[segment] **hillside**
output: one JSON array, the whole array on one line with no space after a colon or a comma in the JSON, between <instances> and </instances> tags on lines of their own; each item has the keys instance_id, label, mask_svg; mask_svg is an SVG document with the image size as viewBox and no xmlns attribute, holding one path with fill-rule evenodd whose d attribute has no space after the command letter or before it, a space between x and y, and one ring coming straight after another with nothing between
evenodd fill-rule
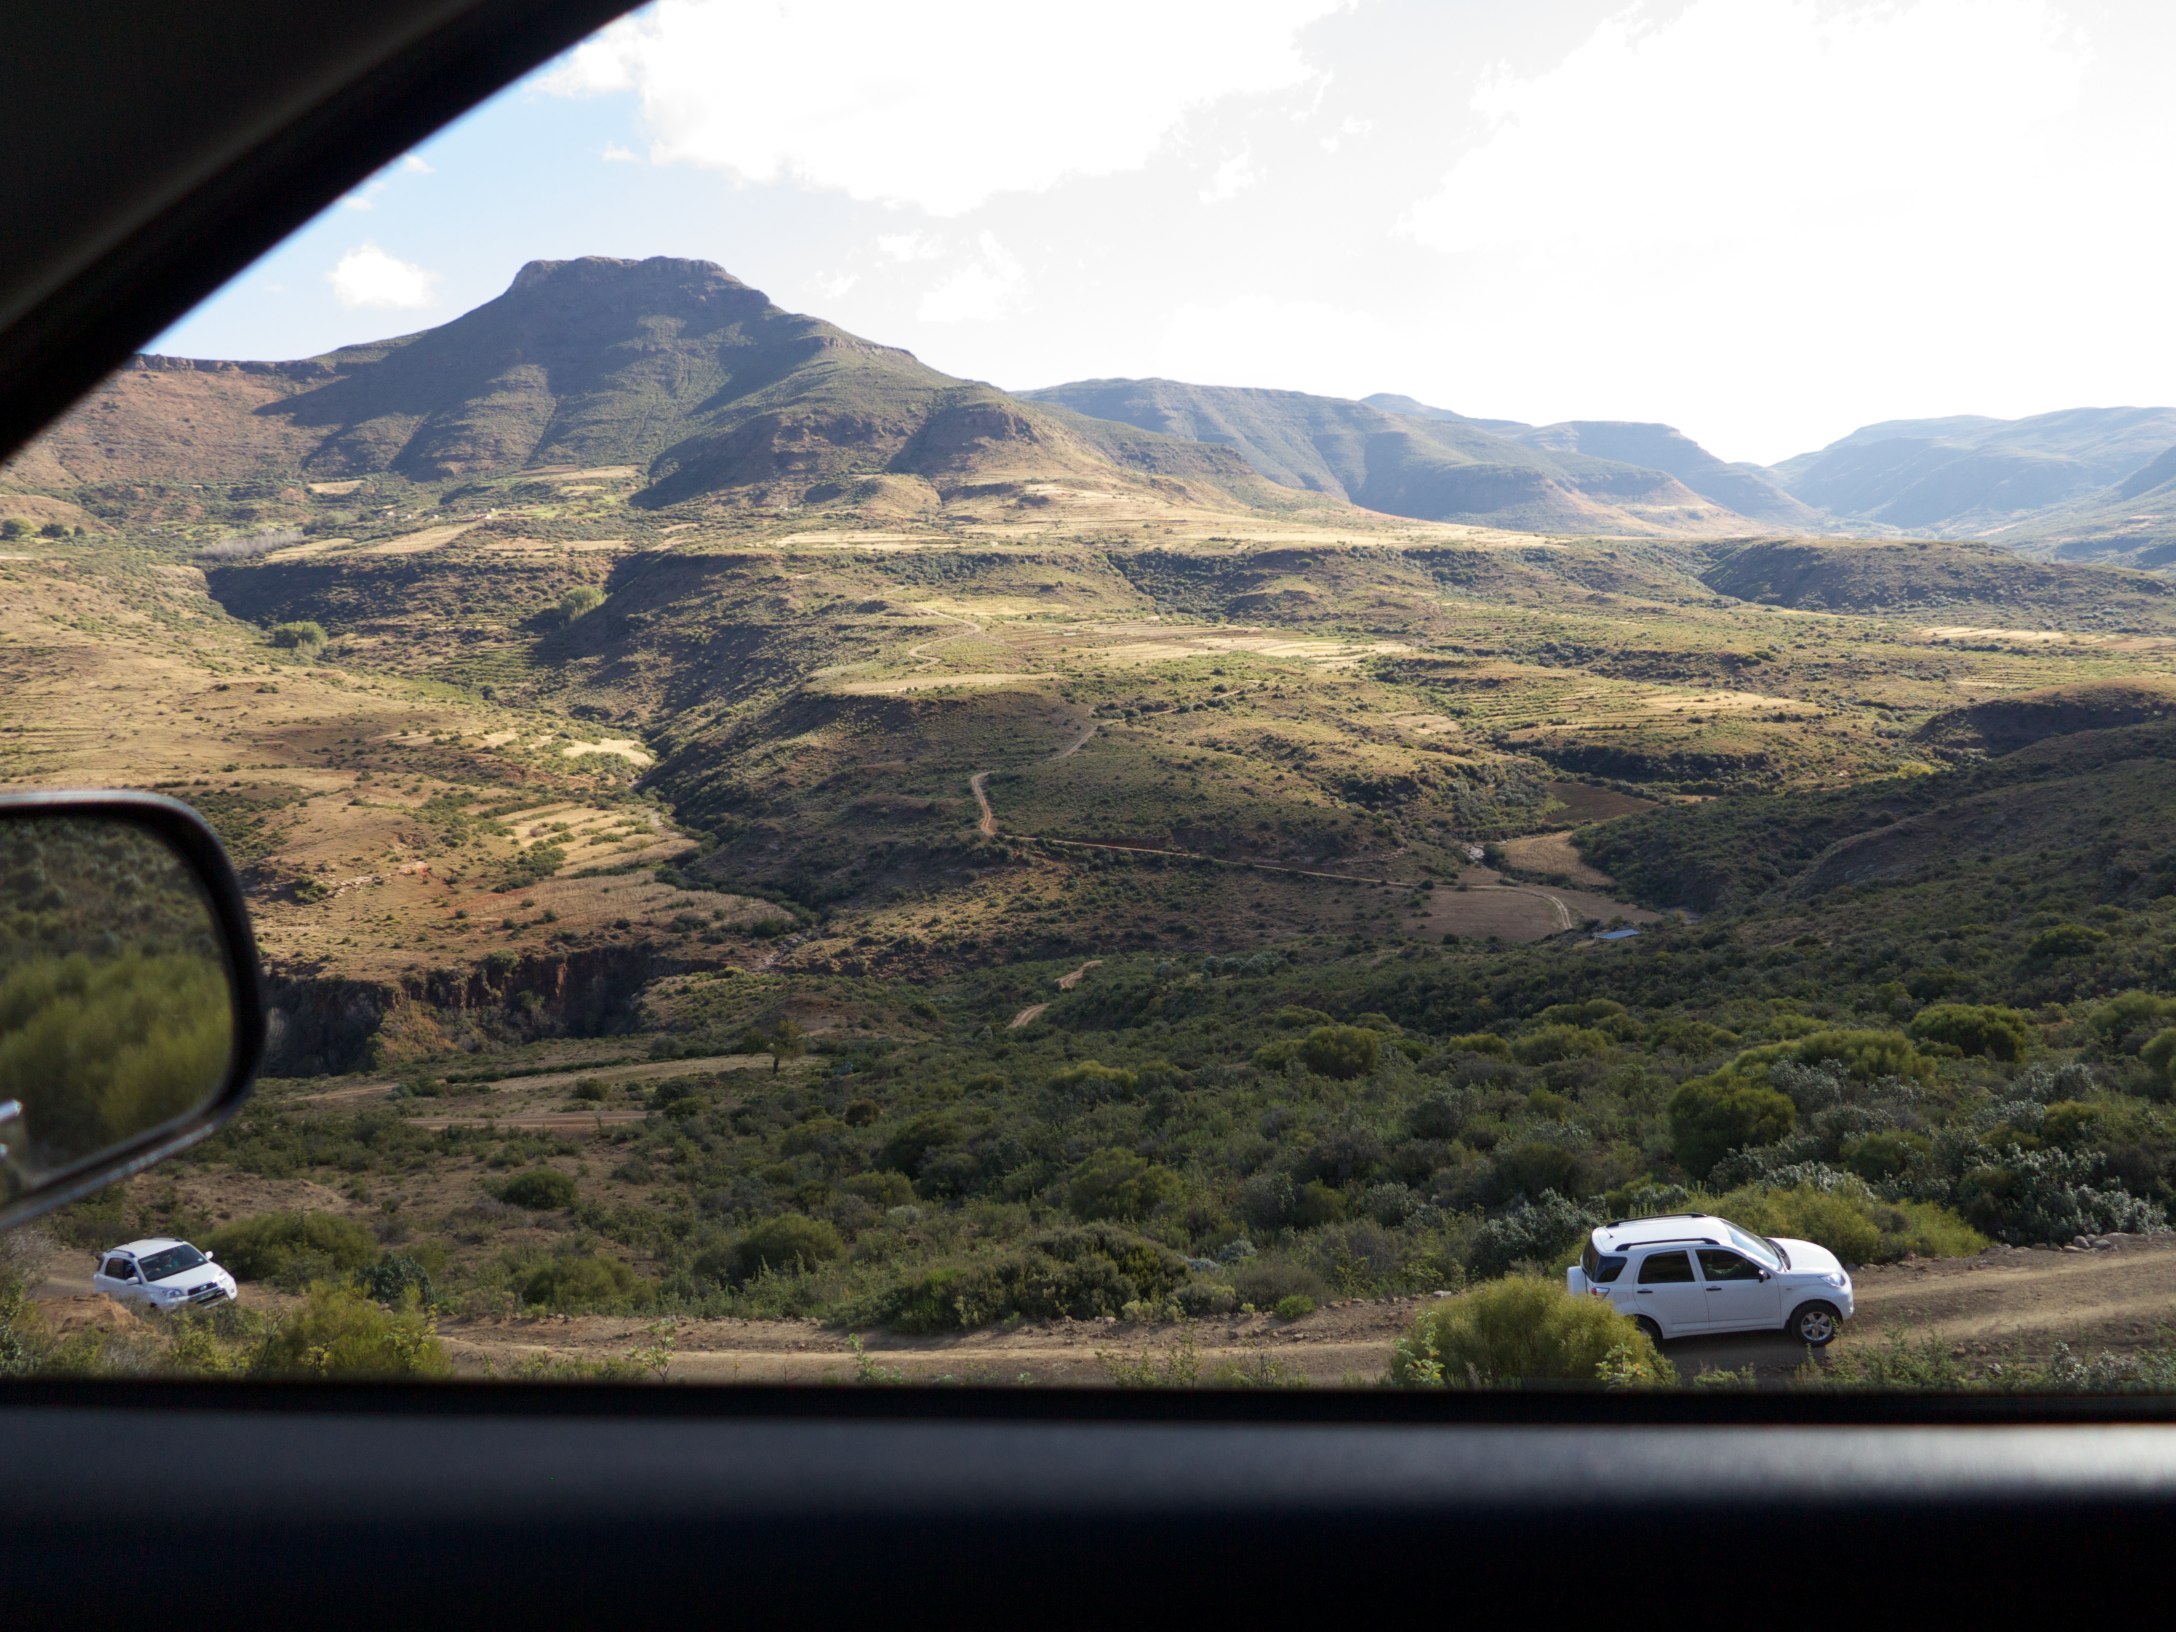
<instances>
[{"instance_id":1,"label":"hillside","mask_svg":"<svg viewBox=\"0 0 2176 1632\"><path fill-rule=\"evenodd\" d=\"M9 486L47 494L112 484L200 483L207 478L334 482L386 475L428 485L534 469L632 466L640 479L633 501L648 508L724 495L759 503L825 502L849 481L883 475L927 483L933 500L972 484L1071 479L1135 488L1161 483L1168 496L1227 498L1219 483L1260 487L1231 455L1143 434L1089 426L1021 404L988 386L944 376L905 353L782 309L710 263L661 257L637 262L593 258L525 265L505 294L438 328L286 364L216 363L150 357L117 374L6 470Z\"/></svg>"},{"instance_id":2,"label":"hillside","mask_svg":"<svg viewBox=\"0 0 2176 1632\"><path fill-rule=\"evenodd\" d=\"M1974 702L1932 717L1917 733L1918 740L1947 755L2003 756L2047 739L2083 731L2102 730L2167 718L2176 708L2176 690L2166 680L2139 678L2052 688Z\"/></svg>"},{"instance_id":3,"label":"hillside","mask_svg":"<svg viewBox=\"0 0 2176 1632\"><path fill-rule=\"evenodd\" d=\"M1158 379L1078 381L1021 393L1026 399L1172 436L1230 448L1270 482L1332 496L1381 512L1424 520L1457 521L1523 531L1604 533L1625 536L1724 536L1758 530L1754 521L1704 497L1664 471L1564 447L1539 447L1500 433L1489 423L1446 414L1390 412L1370 404L1288 391L1204 386Z\"/></svg>"},{"instance_id":4,"label":"hillside","mask_svg":"<svg viewBox=\"0 0 2176 1632\"><path fill-rule=\"evenodd\" d=\"M1825 517L1785 492L1759 466L1726 463L1670 425L1646 422L1578 420L1535 426L1504 420L1477 420L1394 394L1377 394L1364 399L1367 404L1408 417L1478 427L1551 454L1575 454L1662 472L1713 503L1753 520L1799 531L1824 532Z\"/></svg>"},{"instance_id":5,"label":"hillside","mask_svg":"<svg viewBox=\"0 0 2176 1632\"><path fill-rule=\"evenodd\" d=\"M1860 428L1827 447L1780 463L1767 473L1797 499L1841 517L1904 531L1941 536L2008 536L2009 530L2123 482L2176 442L2176 407L2074 409L2009 421L1970 416L1884 422Z\"/></svg>"},{"instance_id":6,"label":"hillside","mask_svg":"<svg viewBox=\"0 0 2176 1632\"><path fill-rule=\"evenodd\" d=\"M2059 559L2119 563L2143 569L2163 569L2176 559L2176 446L2170 447L2113 487L2026 522L2002 535L2004 543Z\"/></svg>"},{"instance_id":7,"label":"hillside","mask_svg":"<svg viewBox=\"0 0 2176 1632\"><path fill-rule=\"evenodd\" d=\"M1936 620L1967 638L1976 626L2004 629L2167 630L2176 620L2176 585L2147 574L2110 568L2031 561L1996 546L1944 541L1796 541L1759 542L1732 552L1701 577L1709 588L1737 599L1799 610L1920 616Z\"/></svg>"}]
</instances>

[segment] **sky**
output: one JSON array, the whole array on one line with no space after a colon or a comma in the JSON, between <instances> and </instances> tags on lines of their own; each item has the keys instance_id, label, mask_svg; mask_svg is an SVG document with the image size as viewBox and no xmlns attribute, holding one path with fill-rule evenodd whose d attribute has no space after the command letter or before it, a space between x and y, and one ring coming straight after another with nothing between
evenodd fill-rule
<instances>
[{"instance_id":1,"label":"sky","mask_svg":"<svg viewBox=\"0 0 2176 1632\"><path fill-rule=\"evenodd\" d=\"M655 0L446 129L351 192L146 349L203 357L288 358L436 325L499 294L529 259L667 254L713 260L783 305L913 352L939 370L1016 389L1084 378L1141 375L1352 396L1391 391L1479 417L1664 420L1726 458L1772 463L1883 419L2176 401L2176 327L2164 319L2176 224L2163 202L2176 110L2159 79L2176 50L2176 6L2157 0L1127 0L1023 5L1017 0Z\"/></svg>"}]
</instances>

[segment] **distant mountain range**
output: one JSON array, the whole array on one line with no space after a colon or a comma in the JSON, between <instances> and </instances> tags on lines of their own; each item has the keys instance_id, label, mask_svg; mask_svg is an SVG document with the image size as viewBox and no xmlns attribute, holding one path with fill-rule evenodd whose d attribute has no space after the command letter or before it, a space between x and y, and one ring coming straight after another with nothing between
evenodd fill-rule
<instances>
[{"instance_id":1,"label":"distant mountain range","mask_svg":"<svg viewBox=\"0 0 2176 1632\"><path fill-rule=\"evenodd\" d=\"M114 377L0 473L0 511L42 521L75 490L110 483L333 479L384 473L434 483L549 466L635 466L638 504L875 502L928 510L965 491L1038 483L1153 495L1161 502L1282 510L1353 505L1394 516L1548 533L1707 537L1824 533L1990 538L2028 554L2158 565L2176 561L2176 408L2077 409L2010 422L1977 417L1881 422L1769 469L1721 460L1667 424L1587 419L1539 425L1465 415L1386 392L1361 400L1153 379L1094 379L1014 393L939 373L909 354L783 309L709 262L664 258L529 263L499 297L437 328L288 363L236 363L148 357Z\"/></svg>"},{"instance_id":2,"label":"distant mountain range","mask_svg":"<svg viewBox=\"0 0 2176 1632\"><path fill-rule=\"evenodd\" d=\"M2176 408L2080 408L2009 421L1971 416L1885 422L1861 428L1823 449L1782 462L1769 472L1796 498L1848 524L1869 524L1899 535L1988 538L2035 553L2155 564L2176 552Z\"/></svg>"},{"instance_id":3,"label":"distant mountain range","mask_svg":"<svg viewBox=\"0 0 2176 1632\"><path fill-rule=\"evenodd\" d=\"M1508 421L1475 419L1391 395L1356 401L1277 390L1204 386L1157 379L1083 381L1019 393L1026 399L1168 435L1230 448L1270 481L1333 496L1378 511L1421 519L1470 522L1527 531L1700 535L1740 534L1780 525L1798 529L1819 524L1814 514L1749 467L1728 466L1668 427L1587 422L1537 428Z\"/></svg>"}]
</instances>

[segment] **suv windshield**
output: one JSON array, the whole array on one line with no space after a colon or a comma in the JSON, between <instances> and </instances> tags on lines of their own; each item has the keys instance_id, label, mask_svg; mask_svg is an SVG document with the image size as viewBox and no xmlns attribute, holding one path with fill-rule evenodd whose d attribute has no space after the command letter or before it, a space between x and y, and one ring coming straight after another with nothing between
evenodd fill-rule
<instances>
[{"instance_id":1,"label":"suv windshield","mask_svg":"<svg viewBox=\"0 0 2176 1632\"><path fill-rule=\"evenodd\" d=\"M142 1258L138 1260L143 1279L147 1282L157 1282L184 1271L201 1266L207 1262L203 1254L190 1245L181 1244Z\"/></svg>"},{"instance_id":2,"label":"suv windshield","mask_svg":"<svg viewBox=\"0 0 2176 1632\"><path fill-rule=\"evenodd\" d=\"M1750 1234L1734 1225L1725 1223L1725 1230L1730 1242L1748 1257L1771 1270L1787 1267L1789 1259L1781 1246L1765 1237Z\"/></svg>"},{"instance_id":3,"label":"suv windshield","mask_svg":"<svg viewBox=\"0 0 2176 1632\"><path fill-rule=\"evenodd\" d=\"M2169 8L2132 0L1432 4L1427 0L1112 0L1103 8L661 0L364 178L0 468L0 777L18 786L141 781L202 810L236 858L275 1012L256 1097L219 1136L20 1232L0 1258L0 1304L27 1365L767 1382L1489 1385L2078 1387L2176 1383L2169 1337L2105 1323L2114 1286L2151 1298L2176 1180L2176 369L2166 298ZM81 1060L15 1002L70 990L52 855L0 852L0 1089ZM245 1305L109 1330L71 1310L59 1259L181 1235L205 1242ZM113 851L77 915L119 956L148 959L138 868ZM1590 1245L1597 1228L1645 1218L1685 1237L1654 1282ZM155 1067L131 1029L81 1082L88 1117ZM1769 1275L1691 1279L1724 1216L1730 1247Z\"/></svg>"}]
</instances>

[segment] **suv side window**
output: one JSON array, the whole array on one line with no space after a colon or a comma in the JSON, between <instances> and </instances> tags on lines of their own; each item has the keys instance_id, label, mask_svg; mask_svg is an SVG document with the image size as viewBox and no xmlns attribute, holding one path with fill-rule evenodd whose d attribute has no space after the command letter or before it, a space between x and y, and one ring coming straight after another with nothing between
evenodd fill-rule
<instances>
[{"instance_id":1,"label":"suv side window","mask_svg":"<svg viewBox=\"0 0 2176 1632\"><path fill-rule=\"evenodd\" d=\"M1748 1260L1733 1252L1722 1250L1701 1250L1697 1255L1706 1281L1748 1281L1761 1279L1760 1270Z\"/></svg>"},{"instance_id":2,"label":"suv side window","mask_svg":"<svg viewBox=\"0 0 2176 1632\"><path fill-rule=\"evenodd\" d=\"M1690 1257L1685 1251L1656 1252L1646 1258L1640 1268L1638 1283L1642 1285L1688 1283L1694 1280Z\"/></svg>"},{"instance_id":3,"label":"suv side window","mask_svg":"<svg viewBox=\"0 0 2176 1632\"><path fill-rule=\"evenodd\" d=\"M134 1278L135 1273L133 1264L123 1258L114 1258L106 1262L104 1272L110 1279L129 1280Z\"/></svg>"}]
</instances>

